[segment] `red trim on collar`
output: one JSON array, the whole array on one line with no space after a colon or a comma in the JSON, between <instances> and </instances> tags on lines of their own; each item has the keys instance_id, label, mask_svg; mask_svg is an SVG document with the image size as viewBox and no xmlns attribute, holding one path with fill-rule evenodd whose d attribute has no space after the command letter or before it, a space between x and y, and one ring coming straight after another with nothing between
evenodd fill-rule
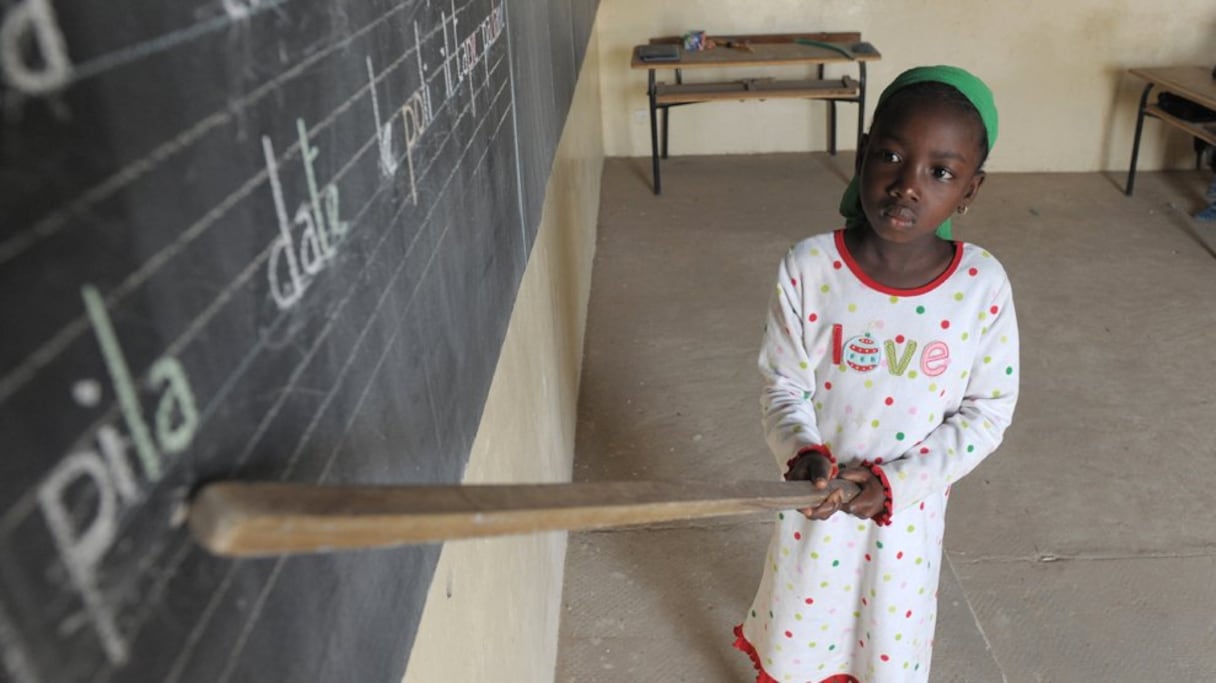
<instances>
[{"instance_id":1,"label":"red trim on collar","mask_svg":"<svg viewBox=\"0 0 1216 683\"><path fill-rule=\"evenodd\" d=\"M885 294L903 297L910 297L928 293L935 289L955 273L962 259L964 249L958 241L952 241L954 255L948 267L938 277L921 287L906 289L893 288L877 282L864 272L848 250L844 242L844 229L839 229L834 234L835 245L843 260L850 270L863 284L872 289Z\"/></svg>"}]
</instances>

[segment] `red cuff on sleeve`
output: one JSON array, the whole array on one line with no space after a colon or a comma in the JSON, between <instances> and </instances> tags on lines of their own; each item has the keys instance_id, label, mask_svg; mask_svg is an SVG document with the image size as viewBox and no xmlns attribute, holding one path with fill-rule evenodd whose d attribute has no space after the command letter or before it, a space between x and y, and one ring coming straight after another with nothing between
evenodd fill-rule
<instances>
[{"instance_id":1,"label":"red cuff on sleeve","mask_svg":"<svg viewBox=\"0 0 1216 683\"><path fill-rule=\"evenodd\" d=\"M870 519L880 526L890 526L893 512L893 497L888 478L882 468L877 464L867 461L862 461L859 466L869 469L879 480L883 487L885 499L883 505L883 509L877 514Z\"/></svg>"},{"instance_id":2,"label":"red cuff on sleeve","mask_svg":"<svg viewBox=\"0 0 1216 683\"><path fill-rule=\"evenodd\" d=\"M828 479L834 479L838 476L839 470L836 458L825 444L818 446L807 446L798 451L798 453L787 461L787 469L783 478L787 478L794 465L799 459L808 454L818 454L828 459L831 467Z\"/></svg>"}]
</instances>

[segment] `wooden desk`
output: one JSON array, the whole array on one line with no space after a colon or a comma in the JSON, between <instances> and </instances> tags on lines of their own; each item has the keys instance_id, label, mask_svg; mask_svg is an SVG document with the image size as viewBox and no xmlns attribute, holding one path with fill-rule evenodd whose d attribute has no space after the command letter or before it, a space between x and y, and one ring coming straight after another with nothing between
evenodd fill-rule
<instances>
[{"instance_id":1,"label":"wooden desk","mask_svg":"<svg viewBox=\"0 0 1216 683\"><path fill-rule=\"evenodd\" d=\"M1182 67L1146 68L1130 69L1130 73L1147 81L1146 85L1140 100L1132 152L1125 194L1132 195L1144 119L1147 115L1158 119L1212 145L1216 145L1216 122L1200 123L1183 120L1164 111L1155 103L1149 103L1149 97L1154 88L1169 92L1211 109L1216 109L1216 84L1210 67L1186 66Z\"/></svg>"},{"instance_id":2,"label":"wooden desk","mask_svg":"<svg viewBox=\"0 0 1216 683\"><path fill-rule=\"evenodd\" d=\"M849 102L858 104L858 140L863 133L866 84L866 63L882 57L872 45L862 42L858 32L769 34L712 36L718 47L697 51L684 51L681 37L652 38L648 44L670 44L679 47L679 60L667 62L643 61L639 55L640 45L633 48L631 68L648 70L648 91L654 189L656 195L661 193L660 158L668 158L668 120L670 107L709 101L789 98L826 100L829 104L829 152L836 153L836 102ZM687 69L750 67L764 68L803 64L817 67L815 78L780 80L769 78L748 78L730 81L685 82L683 72ZM858 77L824 78L824 66L836 63L857 64ZM656 81L658 70L674 71L674 83ZM801 44L798 40L816 41L825 45ZM661 149L658 114L661 110Z\"/></svg>"}]
</instances>

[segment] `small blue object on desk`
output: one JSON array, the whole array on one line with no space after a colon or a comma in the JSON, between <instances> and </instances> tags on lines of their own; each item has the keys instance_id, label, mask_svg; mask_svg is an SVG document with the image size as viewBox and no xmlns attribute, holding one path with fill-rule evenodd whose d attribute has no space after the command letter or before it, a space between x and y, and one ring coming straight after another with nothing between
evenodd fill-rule
<instances>
[{"instance_id":1,"label":"small blue object on desk","mask_svg":"<svg viewBox=\"0 0 1216 683\"><path fill-rule=\"evenodd\" d=\"M706 36L706 32L702 30L692 30L687 32L683 36L683 43L685 51L698 51L709 47Z\"/></svg>"}]
</instances>

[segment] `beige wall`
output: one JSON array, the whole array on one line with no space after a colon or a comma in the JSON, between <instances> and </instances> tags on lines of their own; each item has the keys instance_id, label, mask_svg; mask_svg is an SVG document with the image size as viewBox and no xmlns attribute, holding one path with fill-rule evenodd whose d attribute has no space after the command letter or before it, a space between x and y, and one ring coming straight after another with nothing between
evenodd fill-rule
<instances>
[{"instance_id":1,"label":"beige wall","mask_svg":"<svg viewBox=\"0 0 1216 683\"><path fill-rule=\"evenodd\" d=\"M602 0L600 19L605 153L610 156L649 156L645 71L633 71L628 66L631 46L652 36L678 34L693 27L719 33L858 30L883 53L883 60L870 66L871 95L867 123L878 93L900 70L919 64L954 63L970 69L989 82L997 96L1002 120L1001 135L988 167L993 171L1070 171L1125 170L1129 159L1137 103L1142 86L1125 69L1136 66L1216 63L1216 4L1211 0L902 0L683 0L661 3L650 0ZM700 104L673 110L671 152L675 155L815 150L826 149L826 105L820 102L764 102ZM1188 136L1150 120L1146 125L1140 168L1183 167L1193 163ZM856 124L855 105L839 105L840 148L853 149Z\"/></svg>"},{"instance_id":2,"label":"beige wall","mask_svg":"<svg viewBox=\"0 0 1216 683\"><path fill-rule=\"evenodd\" d=\"M578 389L603 158L598 49L593 35L551 173L539 232L520 289L465 476L465 483L569 481L572 463ZM449 542L443 547L404 679L405 683L464 681L540 682L553 680L566 538L563 532L502 539Z\"/></svg>"}]
</instances>

